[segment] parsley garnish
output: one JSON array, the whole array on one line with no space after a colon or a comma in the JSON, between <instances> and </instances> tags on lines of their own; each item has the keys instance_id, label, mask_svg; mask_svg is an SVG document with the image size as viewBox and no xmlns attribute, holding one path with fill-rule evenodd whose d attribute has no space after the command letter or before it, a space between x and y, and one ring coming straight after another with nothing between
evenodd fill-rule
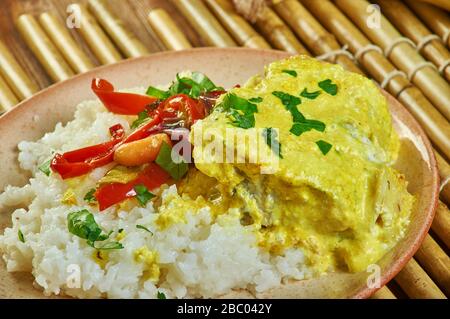
<instances>
[{"instance_id":1,"label":"parsley garnish","mask_svg":"<svg viewBox=\"0 0 450 319\"><path fill-rule=\"evenodd\" d=\"M50 176L51 172L51 171L50 167L51 163L52 160L50 159L39 166L38 169L42 172L47 176Z\"/></svg>"},{"instance_id":2,"label":"parsley garnish","mask_svg":"<svg viewBox=\"0 0 450 319\"><path fill-rule=\"evenodd\" d=\"M150 200L154 197L155 197L155 195L148 191L147 187L144 185L137 185L133 187L136 193L136 198L141 205L141 206L145 206L148 202Z\"/></svg>"},{"instance_id":3,"label":"parsley garnish","mask_svg":"<svg viewBox=\"0 0 450 319\"><path fill-rule=\"evenodd\" d=\"M102 230L98 225L95 220L93 214L85 209L83 210L69 213L67 217L68 224L68 228L69 232L79 237L87 240L87 244L92 247L99 250L103 250L120 249L124 248L122 244L118 242L108 242L97 247L94 243L108 240L112 232L111 230L108 234L104 234Z\"/></svg>"},{"instance_id":4,"label":"parsley garnish","mask_svg":"<svg viewBox=\"0 0 450 319\"><path fill-rule=\"evenodd\" d=\"M18 236L19 240L23 243L25 243L25 239L23 234L21 230L19 228L18 232Z\"/></svg>"},{"instance_id":5,"label":"parsley garnish","mask_svg":"<svg viewBox=\"0 0 450 319\"><path fill-rule=\"evenodd\" d=\"M88 203L92 203L96 201L96 197L94 195L96 191L96 190L97 189L93 188L89 190L86 194L83 199Z\"/></svg>"},{"instance_id":6,"label":"parsley garnish","mask_svg":"<svg viewBox=\"0 0 450 319\"><path fill-rule=\"evenodd\" d=\"M132 123L131 128L132 129L134 129L138 127L145 122L146 122L149 117L148 112L146 109L138 114L138 119L137 119Z\"/></svg>"},{"instance_id":7,"label":"parsley garnish","mask_svg":"<svg viewBox=\"0 0 450 319\"><path fill-rule=\"evenodd\" d=\"M256 98L251 98L247 101L254 103L259 103L263 101L263 98L261 97L254 97Z\"/></svg>"},{"instance_id":8,"label":"parsley garnish","mask_svg":"<svg viewBox=\"0 0 450 319\"><path fill-rule=\"evenodd\" d=\"M332 146L332 145L325 141L321 140L320 140L316 142L316 143L323 155L325 155L331 150Z\"/></svg>"},{"instance_id":9,"label":"parsley garnish","mask_svg":"<svg viewBox=\"0 0 450 319\"><path fill-rule=\"evenodd\" d=\"M271 93L282 101L282 103L285 107L291 114L293 118L293 122L299 122L305 120L305 118L302 113L298 110L297 105L301 104L301 99L298 97L291 95L290 94L278 91L275 91Z\"/></svg>"},{"instance_id":10,"label":"parsley garnish","mask_svg":"<svg viewBox=\"0 0 450 319\"><path fill-rule=\"evenodd\" d=\"M185 77L180 77L177 73L176 79L167 91L164 91L151 86L148 89L146 94L157 98L163 100L169 97L180 93L189 95L190 97L197 98L203 93L208 92L220 90L225 90L221 87L217 87L208 77L203 74L199 72L192 72L191 78Z\"/></svg>"},{"instance_id":11,"label":"parsley garnish","mask_svg":"<svg viewBox=\"0 0 450 319\"><path fill-rule=\"evenodd\" d=\"M240 97L233 93L228 93L224 98L220 105L223 109L229 113L233 120L231 124L237 127L245 129L251 128L255 126L255 118L254 113L258 113L257 105L245 99Z\"/></svg>"},{"instance_id":12,"label":"parsley garnish","mask_svg":"<svg viewBox=\"0 0 450 319\"><path fill-rule=\"evenodd\" d=\"M329 79L327 79L318 83L318 86L327 93L334 96L335 95L337 94L338 89L336 84L332 83L333 82Z\"/></svg>"},{"instance_id":13,"label":"parsley garnish","mask_svg":"<svg viewBox=\"0 0 450 319\"><path fill-rule=\"evenodd\" d=\"M314 129L315 130L322 132L324 131L326 126L323 122L316 120L312 120L306 119L301 122L294 123L291 129L290 130L291 133L297 136L299 136L303 133Z\"/></svg>"},{"instance_id":14,"label":"parsley garnish","mask_svg":"<svg viewBox=\"0 0 450 319\"><path fill-rule=\"evenodd\" d=\"M187 173L188 169L188 165L180 155L176 154L172 154L172 149L167 143L163 142L160 149L158 156L155 161L159 166L167 172L170 176L176 180L180 179Z\"/></svg>"},{"instance_id":15,"label":"parsley garnish","mask_svg":"<svg viewBox=\"0 0 450 319\"><path fill-rule=\"evenodd\" d=\"M306 88L300 93L300 97L301 96L308 99L316 99L321 93L321 91L308 92Z\"/></svg>"},{"instance_id":16,"label":"parsley garnish","mask_svg":"<svg viewBox=\"0 0 450 319\"><path fill-rule=\"evenodd\" d=\"M272 128L264 128L264 129L262 134L266 142L266 143L273 152L281 158L283 158L281 151L281 145L280 143L277 139L278 136L277 131Z\"/></svg>"},{"instance_id":17,"label":"parsley garnish","mask_svg":"<svg viewBox=\"0 0 450 319\"><path fill-rule=\"evenodd\" d=\"M158 291L157 294L157 299L166 299L166 295L162 292Z\"/></svg>"},{"instance_id":18,"label":"parsley garnish","mask_svg":"<svg viewBox=\"0 0 450 319\"><path fill-rule=\"evenodd\" d=\"M145 230L146 231L153 235L153 232L151 231L146 227L142 225L138 225L140 224L136 225L136 228Z\"/></svg>"},{"instance_id":19,"label":"parsley garnish","mask_svg":"<svg viewBox=\"0 0 450 319\"><path fill-rule=\"evenodd\" d=\"M297 77L297 72L294 70L288 70L284 69L286 70L282 70L282 73L285 73L290 75L294 77Z\"/></svg>"}]
</instances>

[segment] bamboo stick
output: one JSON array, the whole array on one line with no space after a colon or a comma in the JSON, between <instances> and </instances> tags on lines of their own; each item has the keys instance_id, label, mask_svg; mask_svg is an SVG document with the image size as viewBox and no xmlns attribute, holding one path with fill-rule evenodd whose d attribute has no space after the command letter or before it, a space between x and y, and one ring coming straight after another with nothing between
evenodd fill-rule
<instances>
[{"instance_id":1,"label":"bamboo stick","mask_svg":"<svg viewBox=\"0 0 450 319\"><path fill-rule=\"evenodd\" d=\"M41 25L54 44L59 50L72 68L77 73L82 73L94 68L94 64L89 59L85 53L81 50L61 21L53 14L49 12L44 12L39 17L39 21Z\"/></svg>"},{"instance_id":2,"label":"bamboo stick","mask_svg":"<svg viewBox=\"0 0 450 319\"><path fill-rule=\"evenodd\" d=\"M108 37L101 28L96 21L88 11L85 6L75 3L71 5L75 11L80 12L80 25L79 32L101 64L111 64L122 60L122 57Z\"/></svg>"},{"instance_id":3,"label":"bamboo stick","mask_svg":"<svg viewBox=\"0 0 450 319\"><path fill-rule=\"evenodd\" d=\"M447 204L450 205L450 166L446 160L437 152L435 151L435 155L438 165L441 182L440 198Z\"/></svg>"},{"instance_id":4,"label":"bamboo stick","mask_svg":"<svg viewBox=\"0 0 450 319\"><path fill-rule=\"evenodd\" d=\"M450 249L450 212L446 205L440 201L439 202L435 216L432 223L431 228L442 241L446 245L447 249Z\"/></svg>"},{"instance_id":5,"label":"bamboo stick","mask_svg":"<svg viewBox=\"0 0 450 319\"><path fill-rule=\"evenodd\" d=\"M225 30L201 0L172 0L172 2L187 19L192 27L195 29L207 46L228 47L236 46L236 43Z\"/></svg>"},{"instance_id":6,"label":"bamboo stick","mask_svg":"<svg viewBox=\"0 0 450 319\"><path fill-rule=\"evenodd\" d=\"M39 90L36 84L30 80L30 79L11 53L2 41L0 41L0 73L6 81L16 96L21 100L25 99L31 96Z\"/></svg>"},{"instance_id":7,"label":"bamboo stick","mask_svg":"<svg viewBox=\"0 0 450 319\"><path fill-rule=\"evenodd\" d=\"M340 50L341 48L333 35L326 31L306 9L303 5L296 0L285 0L273 6L275 11L277 12L282 19L284 19L297 35L308 47L315 55L320 55L332 51ZM350 57L343 55L337 55L329 61L333 63L338 63L348 70L356 73L363 74L363 73L355 64Z\"/></svg>"},{"instance_id":8,"label":"bamboo stick","mask_svg":"<svg viewBox=\"0 0 450 319\"><path fill-rule=\"evenodd\" d=\"M395 280L406 294L407 294L409 298L416 299L447 299L443 293L436 285L427 274L419 265L413 257L406 265L397 275L395 278Z\"/></svg>"},{"instance_id":9,"label":"bamboo stick","mask_svg":"<svg viewBox=\"0 0 450 319\"><path fill-rule=\"evenodd\" d=\"M244 46L256 48L269 49L270 45L266 42L264 38L260 36L244 18L235 12L232 3L227 0L205 0L205 1L209 8L234 39L240 46Z\"/></svg>"},{"instance_id":10,"label":"bamboo stick","mask_svg":"<svg viewBox=\"0 0 450 319\"><path fill-rule=\"evenodd\" d=\"M303 54L310 55L309 51L301 44L294 34L290 29L280 18L273 10L266 6L258 17L255 24L258 29L273 47L277 49L282 50L289 52L293 54Z\"/></svg>"},{"instance_id":11,"label":"bamboo stick","mask_svg":"<svg viewBox=\"0 0 450 319\"><path fill-rule=\"evenodd\" d=\"M447 119L450 119L450 87L445 79L440 76L437 70L430 67L423 67L419 69L418 66L426 66L425 61L410 44L402 42L394 46L395 41L402 37L400 34L382 14L380 18L381 19L380 28L371 28L367 25L367 21L369 13L366 10L370 3L365 0L336 0L335 2L340 9L354 21L367 36L384 50L392 48L388 54L388 58L400 69L408 74L412 82L418 86Z\"/></svg>"},{"instance_id":12,"label":"bamboo stick","mask_svg":"<svg viewBox=\"0 0 450 319\"><path fill-rule=\"evenodd\" d=\"M136 36L126 28L123 22L111 12L106 1L104 0L89 0L88 2L89 8L92 13L97 19L103 28L112 39L126 57L138 57L148 55L150 52Z\"/></svg>"},{"instance_id":13,"label":"bamboo stick","mask_svg":"<svg viewBox=\"0 0 450 319\"><path fill-rule=\"evenodd\" d=\"M428 60L435 64L441 72L444 77L450 82L450 54L447 49L442 43L437 35L434 35L435 39L432 34L405 4L397 0L375 0L376 3L380 5L382 11L398 29L403 34L412 40L418 47L418 51Z\"/></svg>"},{"instance_id":14,"label":"bamboo stick","mask_svg":"<svg viewBox=\"0 0 450 319\"><path fill-rule=\"evenodd\" d=\"M429 3L435 6L437 6L444 9L448 11L450 11L450 2L447 0L420 0L420 1Z\"/></svg>"},{"instance_id":15,"label":"bamboo stick","mask_svg":"<svg viewBox=\"0 0 450 319\"><path fill-rule=\"evenodd\" d=\"M450 48L450 18L448 14L442 10L432 5L415 0L405 0L407 4L431 30L442 38L447 47Z\"/></svg>"},{"instance_id":16,"label":"bamboo stick","mask_svg":"<svg viewBox=\"0 0 450 319\"><path fill-rule=\"evenodd\" d=\"M371 296L371 299L397 299L396 297L387 286L384 286L381 288Z\"/></svg>"},{"instance_id":17,"label":"bamboo stick","mask_svg":"<svg viewBox=\"0 0 450 319\"><path fill-rule=\"evenodd\" d=\"M148 15L148 20L152 28L157 35L159 39L163 42L166 48L170 50L179 50L188 49L192 47L189 41L173 20L165 10L161 8L157 8L150 11Z\"/></svg>"},{"instance_id":18,"label":"bamboo stick","mask_svg":"<svg viewBox=\"0 0 450 319\"><path fill-rule=\"evenodd\" d=\"M374 79L380 83L396 70L392 63L385 58L383 54L375 50L371 50L361 54L372 43L352 23L348 18L329 1L325 0L318 1L312 0L302 0L302 3L318 18L321 23L337 37L341 44L347 44L350 50L355 56L363 67ZM412 86L408 80L401 76L396 76L387 82L385 87L391 94L399 99L415 117L420 123L427 133L430 138L443 154L450 158L450 126L447 120L442 116L416 87Z\"/></svg>"},{"instance_id":19,"label":"bamboo stick","mask_svg":"<svg viewBox=\"0 0 450 319\"><path fill-rule=\"evenodd\" d=\"M9 87L5 80L4 80L2 76L0 76L0 114L1 114L13 108L18 102L17 98L16 97Z\"/></svg>"},{"instance_id":20,"label":"bamboo stick","mask_svg":"<svg viewBox=\"0 0 450 319\"><path fill-rule=\"evenodd\" d=\"M69 78L75 74L70 67L39 25L35 18L29 14L22 14L17 20L17 27L23 38L53 81L58 82Z\"/></svg>"},{"instance_id":21,"label":"bamboo stick","mask_svg":"<svg viewBox=\"0 0 450 319\"><path fill-rule=\"evenodd\" d=\"M426 235L426 236L421 246L416 253L414 257L435 282L440 286L444 293L450 296L450 258L441 248L436 242L430 235Z\"/></svg>"}]
</instances>

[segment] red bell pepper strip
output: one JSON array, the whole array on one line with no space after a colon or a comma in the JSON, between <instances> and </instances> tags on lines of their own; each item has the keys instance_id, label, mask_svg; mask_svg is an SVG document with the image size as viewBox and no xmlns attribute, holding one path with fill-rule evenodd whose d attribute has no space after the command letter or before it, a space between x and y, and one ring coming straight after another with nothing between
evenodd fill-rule
<instances>
[{"instance_id":1,"label":"red bell pepper strip","mask_svg":"<svg viewBox=\"0 0 450 319\"><path fill-rule=\"evenodd\" d=\"M177 94L167 99L160 105L156 111L160 114L161 118L182 118L187 122L188 128L198 120L202 119L206 116L206 112L203 106L196 101L185 94Z\"/></svg>"},{"instance_id":2,"label":"red bell pepper strip","mask_svg":"<svg viewBox=\"0 0 450 319\"><path fill-rule=\"evenodd\" d=\"M80 176L88 173L94 169L105 165L113 161L113 158L116 145L123 141L125 136L125 132L121 124L117 124L109 128L112 137L111 141L64 153L65 154L56 154L52 160L50 166L52 170L60 174L63 179L65 179Z\"/></svg>"},{"instance_id":3,"label":"red bell pepper strip","mask_svg":"<svg viewBox=\"0 0 450 319\"><path fill-rule=\"evenodd\" d=\"M157 188L166 182L169 178L169 174L156 164L151 162L140 174L136 179L125 184L117 183L106 184L97 189L95 196L98 202L100 212L129 198L136 196L134 188L137 185L145 185L148 190L152 190Z\"/></svg>"},{"instance_id":4,"label":"red bell pepper strip","mask_svg":"<svg viewBox=\"0 0 450 319\"><path fill-rule=\"evenodd\" d=\"M118 92L114 92L114 88L112 84L104 79L94 78L92 81L91 87L93 91L102 102L107 109L111 112L116 114L129 115L137 115L141 112L145 110L146 107L157 100L156 98L145 95L136 94L130 93Z\"/></svg>"}]
</instances>

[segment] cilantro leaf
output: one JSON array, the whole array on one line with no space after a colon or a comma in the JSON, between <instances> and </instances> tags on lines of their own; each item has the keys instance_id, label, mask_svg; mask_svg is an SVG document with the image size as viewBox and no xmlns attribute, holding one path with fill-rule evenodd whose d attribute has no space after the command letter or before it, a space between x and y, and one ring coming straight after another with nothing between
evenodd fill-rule
<instances>
[{"instance_id":1,"label":"cilantro leaf","mask_svg":"<svg viewBox=\"0 0 450 319\"><path fill-rule=\"evenodd\" d=\"M333 83L331 79L327 79L318 83L318 86L327 93L334 96L335 95L336 95L338 90L337 85Z\"/></svg>"},{"instance_id":2,"label":"cilantro leaf","mask_svg":"<svg viewBox=\"0 0 450 319\"><path fill-rule=\"evenodd\" d=\"M121 249L124 247L120 243L114 242L107 243L100 246L96 246L95 243L97 241L103 241L108 239L111 235L112 231L107 234L102 234L102 230L96 222L92 213L85 209L69 213L67 217L68 224L68 228L69 232L83 239L87 239L87 244L94 248L99 249Z\"/></svg>"},{"instance_id":3,"label":"cilantro leaf","mask_svg":"<svg viewBox=\"0 0 450 319\"><path fill-rule=\"evenodd\" d=\"M157 294L157 299L166 299L166 295L162 292L158 291Z\"/></svg>"},{"instance_id":4,"label":"cilantro leaf","mask_svg":"<svg viewBox=\"0 0 450 319\"><path fill-rule=\"evenodd\" d=\"M226 111L227 111L232 119L231 125L245 129L251 128L255 126L255 118L254 113L258 113L257 105L245 99L240 97L233 93L228 93L224 98L220 106Z\"/></svg>"},{"instance_id":5,"label":"cilantro leaf","mask_svg":"<svg viewBox=\"0 0 450 319\"><path fill-rule=\"evenodd\" d=\"M316 142L316 143L323 155L325 155L331 150L332 146L332 145L325 141L321 140L317 141Z\"/></svg>"},{"instance_id":6,"label":"cilantro leaf","mask_svg":"<svg viewBox=\"0 0 450 319\"><path fill-rule=\"evenodd\" d=\"M280 99L282 103L285 107L291 114L293 118L293 122L299 122L305 120L305 118L302 113L298 110L297 105L301 104L301 100L300 98L281 91L276 91L272 92L272 96L273 95Z\"/></svg>"},{"instance_id":7,"label":"cilantro leaf","mask_svg":"<svg viewBox=\"0 0 450 319\"><path fill-rule=\"evenodd\" d=\"M139 185L134 186L134 189L137 195L136 194L136 198L141 205L141 206L145 206L155 195L148 191L147 187L144 185L141 184Z\"/></svg>"},{"instance_id":8,"label":"cilantro leaf","mask_svg":"<svg viewBox=\"0 0 450 319\"><path fill-rule=\"evenodd\" d=\"M96 199L94 195L96 191L96 190L97 189L93 188L89 190L86 194L83 199L87 202L90 203L96 202Z\"/></svg>"},{"instance_id":9,"label":"cilantro leaf","mask_svg":"<svg viewBox=\"0 0 450 319\"><path fill-rule=\"evenodd\" d=\"M264 128L263 132L262 134L266 142L266 143L273 152L281 158L283 158L281 151L281 145L277 139L278 136L277 131L272 128L268 127L270 128Z\"/></svg>"},{"instance_id":10,"label":"cilantro leaf","mask_svg":"<svg viewBox=\"0 0 450 319\"><path fill-rule=\"evenodd\" d=\"M282 73L285 73L290 75L294 77L297 77L297 72L294 70L290 70L284 69L286 70L282 70Z\"/></svg>"},{"instance_id":11,"label":"cilantro leaf","mask_svg":"<svg viewBox=\"0 0 450 319\"><path fill-rule=\"evenodd\" d=\"M25 243L25 239L23 234L21 230L19 228L18 232L18 236L19 240L23 243Z\"/></svg>"},{"instance_id":12,"label":"cilantro leaf","mask_svg":"<svg viewBox=\"0 0 450 319\"><path fill-rule=\"evenodd\" d=\"M321 91L308 92L306 87L300 94L300 96L301 96L308 99L316 99L321 93Z\"/></svg>"},{"instance_id":13,"label":"cilantro leaf","mask_svg":"<svg viewBox=\"0 0 450 319\"><path fill-rule=\"evenodd\" d=\"M159 166L167 172L170 176L176 180L180 179L187 173L188 169L188 165L180 155L174 153L174 158L172 158L172 149L167 143L163 142L160 149L159 153L155 161Z\"/></svg>"},{"instance_id":14,"label":"cilantro leaf","mask_svg":"<svg viewBox=\"0 0 450 319\"><path fill-rule=\"evenodd\" d=\"M138 225L140 224L136 225L136 228L145 230L146 231L153 235L153 232L151 231L146 227L142 225Z\"/></svg>"},{"instance_id":15,"label":"cilantro leaf","mask_svg":"<svg viewBox=\"0 0 450 319\"><path fill-rule=\"evenodd\" d=\"M261 97L254 97L256 98L251 98L247 101L254 103L259 103L263 101L263 98Z\"/></svg>"},{"instance_id":16,"label":"cilantro leaf","mask_svg":"<svg viewBox=\"0 0 450 319\"><path fill-rule=\"evenodd\" d=\"M51 171L50 167L51 163L52 160L50 159L39 166L38 169L45 174L45 175L50 176L51 172Z\"/></svg>"},{"instance_id":17,"label":"cilantro leaf","mask_svg":"<svg viewBox=\"0 0 450 319\"><path fill-rule=\"evenodd\" d=\"M324 131L326 126L323 122L316 120L305 119L304 121L300 122L294 123L291 129L290 130L291 133L297 136L299 136L305 132L309 131L314 129L315 130L322 132Z\"/></svg>"}]
</instances>

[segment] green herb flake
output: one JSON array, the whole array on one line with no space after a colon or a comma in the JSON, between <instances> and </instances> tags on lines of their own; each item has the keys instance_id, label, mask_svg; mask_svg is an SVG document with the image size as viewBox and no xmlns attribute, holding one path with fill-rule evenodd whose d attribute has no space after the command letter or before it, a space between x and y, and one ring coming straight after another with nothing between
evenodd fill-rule
<instances>
[{"instance_id":1,"label":"green herb flake","mask_svg":"<svg viewBox=\"0 0 450 319\"><path fill-rule=\"evenodd\" d=\"M136 198L140 204L141 206L145 207L149 200L150 201L154 196L155 198L155 195L148 191L148 190L145 185L137 185L133 187L136 193Z\"/></svg>"},{"instance_id":2,"label":"green herb flake","mask_svg":"<svg viewBox=\"0 0 450 319\"><path fill-rule=\"evenodd\" d=\"M47 176L50 176L51 172L51 167L50 169L51 162L52 160L50 159L39 166L38 169L42 172Z\"/></svg>"},{"instance_id":3,"label":"green herb flake","mask_svg":"<svg viewBox=\"0 0 450 319\"><path fill-rule=\"evenodd\" d=\"M155 161L159 166L167 172L170 176L176 180L180 179L187 173L188 169L188 163L185 162L182 156L175 153L172 159L172 149L167 143L163 142L160 149L158 156Z\"/></svg>"},{"instance_id":4,"label":"green herb flake","mask_svg":"<svg viewBox=\"0 0 450 319\"><path fill-rule=\"evenodd\" d=\"M152 86L151 86L147 89L146 94L153 97L154 97L158 99L163 100L171 96L169 91L164 91Z\"/></svg>"},{"instance_id":5,"label":"green herb flake","mask_svg":"<svg viewBox=\"0 0 450 319\"><path fill-rule=\"evenodd\" d=\"M96 222L92 213L85 209L82 210L69 213L67 217L68 224L68 228L69 232L83 239L87 239L87 244L92 247L99 250L103 250L120 249L124 248L122 244L117 242L110 242L103 244L99 246L94 244L97 242L108 240L113 231L111 231L107 234L103 234L101 229Z\"/></svg>"},{"instance_id":6,"label":"green herb flake","mask_svg":"<svg viewBox=\"0 0 450 319\"><path fill-rule=\"evenodd\" d=\"M157 294L157 299L166 299L166 295L162 292L158 291Z\"/></svg>"},{"instance_id":7,"label":"green herb flake","mask_svg":"<svg viewBox=\"0 0 450 319\"><path fill-rule=\"evenodd\" d=\"M277 131L272 128L264 128L262 135L266 142L266 143L273 152L281 158L283 158L281 151L281 145L277 138L278 138L278 136Z\"/></svg>"},{"instance_id":8,"label":"green herb flake","mask_svg":"<svg viewBox=\"0 0 450 319\"><path fill-rule=\"evenodd\" d=\"M321 91L308 92L306 87L300 94L300 96L301 96L308 99L316 99L321 93Z\"/></svg>"},{"instance_id":9,"label":"green herb flake","mask_svg":"<svg viewBox=\"0 0 450 319\"><path fill-rule=\"evenodd\" d=\"M138 114L138 119L135 120L131 125L131 129L133 129L137 128L144 123L149 119L149 115L147 110L144 110Z\"/></svg>"},{"instance_id":10,"label":"green herb flake","mask_svg":"<svg viewBox=\"0 0 450 319\"><path fill-rule=\"evenodd\" d=\"M302 113L298 110L297 105L301 104L301 100L300 98L281 91L275 91L271 93L273 95L281 100L282 103L285 107L291 114L293 119L293 122L301 122L301 121L305 120L305 118Z\"/></svg>"},{"instance_id":11,"label":"green herb flake","mask_svg":"<svg viewBox=\"0 0 450 319\"><path fill-rule=\"evenodd\" d=\"M259 103L263 101L263 98L261 97L253 97L255 98L250 98L248 101L252 103Z\"/></svg>"},{"instance_id":12,"label":"green herb flake","mask_svg":"<svg viewBox=\"0 0 450 319\"><path fill-rule=\"evenodd\" d=\"M257 105L245 99L240 97L233 93L228 93L224 98L222 102L219 107L228 112L232 120L231 124L237 127L245 129L251 128L255 126L255 118L254 113L258 113Z\"/></svg>"},{"instance_id":13,"label":"green herb flake","mask_svg":"<svg viewBox=\"0 0 450 319\"><path fill-rule=\"evenodd\" d=\"M146 227L142 225L138 225L140 224L136 225L136 226L137 229L141 229L146 231L150 233L152 236L153 234L153 232L151 231Z\"/></svg>"},{"instance_id":14,"label":"green herb flake","mask_svg":"<svg viewBox=\"0 0 450 319\"><path fill-rule=\"evenodd\" d=\"M23 243L25 243L25 239L23 234L21 230L19 228L18 232L18 236L19 240Z\"/></svg>"},{"instance_id":15,"label":"green herb flake","mask_svg":"<svg viewBox=\"0 0 450 319\"><path fill-rule=\"evenodd\" d=\"M96 190L95 188L91 188L86 194L83 199L88 203L90 204L93 203L97 201L95 195Z\"/></svg>"},{"instance_id":16,"label":"green herb flake","mask_svg":"<svg viewBox=\"0 0 450 319\"><path fill-rule=\"evenodd\" d=\"M316 142L316 143L323 155L325 155L331 150L332 146L332 145L325 141L321 140L320 140Z\"/></svg>"},{"instance_id":17,"label":"green herb flake","mask_svg":"<svg viewBox=\"0 0 450 319\"><path fill-rule=\"evenodd\" d=\"M338 89L337 85L332 82L332 80L328 79L325 80L318 83L318 86L327 93L334 96L335 95L337 94L338 90Z\"/></svg>"},{"instance_id":18,"label":"green herb flake","mask_svg":"<svg viewBox=\"0 0 450 319\"><path fill-rule=\"evenodd\" d=\"M285 73L290 75L294 77L297 77L297 72L294 70L290 70L284 69L286 70L282 70L282 73Z\"/></svg>"},{"instance_id":19,"label":"green herb flake","mask_svg":"<svg viewBox=\"0 0 450 319\"><path fill-rule=\"evenodd\" d=\"M317 120L313 120L305 119L304 121L300 122L294 123L291 129L290 130L291 133L297 136L299 136L302 134L311 130L316 130L321 132L325 131L326 125L322 122Z\"/></svg>"}]
</instances>

